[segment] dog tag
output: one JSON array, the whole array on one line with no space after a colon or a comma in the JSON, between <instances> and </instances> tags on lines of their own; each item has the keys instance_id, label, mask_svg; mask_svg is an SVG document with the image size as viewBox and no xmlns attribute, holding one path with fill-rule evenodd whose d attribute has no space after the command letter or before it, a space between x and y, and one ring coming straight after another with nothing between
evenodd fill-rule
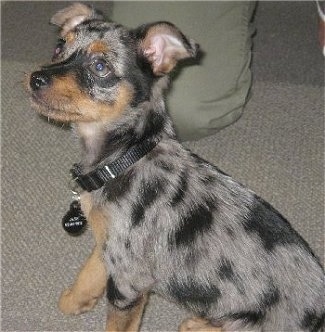
<instances>
[{"instance_id":1,"label":"dog tag","mask_svg":"<svg viewBox=\"0 0 325 332\"><path fill-rule=\"evenodd\" d=\"M69 210L63 218L62 221L62 225L65 231L72 235L76 236L81 235L84 231L86 227L87 221L81 209L80 203L78 200L74 200L70 205L70 209Z\"/></svg>"}]
</instances>

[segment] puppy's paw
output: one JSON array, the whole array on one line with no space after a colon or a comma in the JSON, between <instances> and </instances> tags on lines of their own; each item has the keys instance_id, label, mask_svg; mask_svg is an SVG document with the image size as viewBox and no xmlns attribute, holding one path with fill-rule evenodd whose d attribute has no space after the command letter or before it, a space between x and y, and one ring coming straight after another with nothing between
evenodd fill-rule
<instances>
[{"instance_id":1,"label":"puppy's paw","mask_svg":"<svg viewBox=\"0 0 325 332\"><path fill-rule=\"evenodd\" d=\"M79 295L74 294L72 290L70 289L66 289L61 295L59 301L59 308L63 314L77 315L90 310L94 307L97 302L98 298L86 299Z\"/></svg>"},{"instance_id":2,"label":"puppy's paw","mask_svg":"<svg viewBox=\"0 0 325 332\"><path fill-rule=\"evenodd\" d=\"M179 332L187 332L191 331L196 332L222 332L221 328L212 326L209 322L208 320L196 317L184 320L181 324L179 328Z\"/></svg>"}]
</instances>

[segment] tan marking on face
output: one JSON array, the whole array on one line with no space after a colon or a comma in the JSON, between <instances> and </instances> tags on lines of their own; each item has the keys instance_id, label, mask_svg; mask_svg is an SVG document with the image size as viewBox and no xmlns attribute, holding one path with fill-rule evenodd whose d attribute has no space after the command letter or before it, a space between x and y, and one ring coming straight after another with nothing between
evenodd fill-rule
<instances>
[{"instance_id":1,"label":"tan marking on face","mask_svg":"<svg viewBox=\"0 0 325 332\"><path fill-rule=\"evenodd\" d=\"M70 31L71 32L68 32L65 36L65 41L68 43L73 43L75 40L75 33Z\"/></svg>"},{"instance_id":2,"label":"tan marking on face","mask_svg":"<svg viewBox=\"0 0 325 332\"><path fill-rule=\"evenodd\" d=\"M116 98L111 104L100 101L95 101L86 93L80 89L73 75L66 76L54 77L51 85L47 89L41 90L37 97L38 111L44 115L58 121L69 122L106 122L114 120L121 116L122 113L132 100L133 92L132 88L127 83L121 83L117 89Z\"/></svg>"},{"instance_id":3,"label":"tan marking on face","mask_svg":"<svg viewBox=\"0 0 325 332\"><path fill-rule=\"evenodd\" d=\"M88 50L87 48L88 53L108 53L109 49L107 44L105 42L101 41L95 41L89 45Z\"/></svg>"}]
</instances>

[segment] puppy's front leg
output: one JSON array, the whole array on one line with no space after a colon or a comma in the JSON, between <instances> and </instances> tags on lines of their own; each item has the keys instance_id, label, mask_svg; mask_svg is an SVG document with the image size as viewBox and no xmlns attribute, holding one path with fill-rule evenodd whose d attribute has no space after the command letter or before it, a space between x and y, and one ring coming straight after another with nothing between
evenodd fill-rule
<instances>
[{"instance_id":1,"label":"puppy's front leg","mask_svg":"<svg viewBox=\"0 0 325 332\"><path fill-rule=\"evenodd\" d=\"M102 250L96 246L80 272L75 282L71 288L64 291L61 296L59 302L59 307L62 312L66 314L79 314L92 309L104 292L106 286L107 274L102 258Z\"/></svg>"},{"instance_id":2,"label":"puppy's front leg","mask_svg":"<svg viewBox=\"0 0 325 332\"><path fill-rule=\"evenodd\" d=\"M134 332L139 331L140 326L145 306L148 300L148 294L142 295L136 304L129 308L121 310L109 304L109 309L106 326L106 332Z\"/></svg>"},{"instance_id":3,"label":"puppy's front leg","mask_svg":"<svg viewBox=\"0 0 325 332\"><path fill-rule=\"evenodd\" d=\"M101 211L95 208L90 208L91 205L88 200L82 200L82 206L91 226L97 243L92 253L84 265L72 287L64 291L61 296L59 302L59 307L62 312L66 314L78 314L92 309L99 299L103 294L106 287L107 277L107 273L105 265L103 261L103 247L106 237L107 216Z\"/></svg>"},{"instance_id":4,"label":"puppy's front leg","mask_svg":"<svg viewBox=\"0 0 325 332\"><path fill-rule=\"evenodd\" d=\"M197 317L193 317L182 322L179 328L179 332L200 332L198 331L205 332L222 332L222 330L220 327L216 327L210 324L209 321L203 318Z\"/></svg>"}]
</instances>

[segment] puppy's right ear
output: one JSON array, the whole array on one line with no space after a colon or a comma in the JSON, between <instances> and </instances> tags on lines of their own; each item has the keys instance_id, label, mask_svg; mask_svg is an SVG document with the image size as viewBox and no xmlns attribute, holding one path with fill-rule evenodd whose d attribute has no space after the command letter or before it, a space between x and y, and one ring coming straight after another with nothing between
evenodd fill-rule
<instances>
[{"instance_id":1,"label":"puppy's right ear","mask_svg":"<svg viewBox=\"0 0 325 332\"><path fill-rule=\"evenodd\" d=\"M75 28L79 24L87 20L96 19L103 19L103 15L99 12L92 8L86 5L79 3L75 3L59 11L51 18L50 23L59 26L61 29L60 34L63 39L66 36L68 32Z\"/></svg>"},{"instance_id":2,"label":"puppy's right ear","mask_svg":"<svg viewBox=\"0 0 325 332\"><path fill-rule=\"evenodd\" d=\"M161 76L170 73L180 60L191 58L196 58L199 50L199 45L193 40L186 37L176 26L169 22L154 22L156 23L146 24L141 26L137 29L135 31L138 41L138 53L147 60L151 67L153 74L157 76Z\"/></svg>"}]
</instances>

